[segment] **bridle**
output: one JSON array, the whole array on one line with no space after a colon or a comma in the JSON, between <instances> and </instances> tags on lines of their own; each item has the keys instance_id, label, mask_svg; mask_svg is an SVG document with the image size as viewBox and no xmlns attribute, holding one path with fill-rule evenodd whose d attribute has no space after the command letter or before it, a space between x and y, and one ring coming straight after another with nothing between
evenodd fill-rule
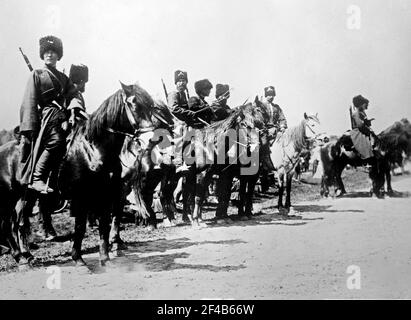
<instances>
[{"instance_id":1,"label":"bridle","mask_svg":"<svg viewBox=\"0 0 411 320\"><path fill-rule=\"evenodd\" d=\"M133 114L127 101L125 101L124 107L126 114L128 120L133 130L133 134L117 130L115 130L111 128L107 128L106 130L111 133L118 134L132 138L134 140L138 140L138 136L143 133L146 133L154 130L155 128L152 126L145 128L139 128L138 124Z\"/></svg>"}]
</instances>

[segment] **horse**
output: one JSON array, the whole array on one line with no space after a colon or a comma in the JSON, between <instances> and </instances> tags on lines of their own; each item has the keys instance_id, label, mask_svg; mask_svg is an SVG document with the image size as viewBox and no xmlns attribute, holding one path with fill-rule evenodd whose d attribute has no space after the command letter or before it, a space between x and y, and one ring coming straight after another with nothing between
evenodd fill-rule
<instances>
[{"instance_id":1,"label":"horse","mask_svg":"<svg viewBox=\"0 0 411 320\"><path fill-rule=\"evenodd\" d=\"M121 164L119 158L120 152L126 135L131 135L149 145L153 129L151 119L153 100L145 90L136 84L126 85L121 83L121 88L105 100L96 111L92 113L89 119L78 122L73 131L72 137L59 169L56 180L56 184L63 198L71 200L70 212L75 218L74 240L71 255L77 267L87 267L81 255L81 247L86 229L87 213L90 211L95 212L99 219L100 247L100 261L101 267L109 264L108 242L110 227L110 214L118 215L118 211L122 210L120 203L121 192L120 183ZM25 198L27 187L20 184L16 175L19 164L20 151L17 142L10 142L0 148L0 194L4 200L0 209L0 216L5 224L4 233L16 262L30 265L33 258L28 248L25 229L28 225L27 220L33 204L33 197Z\"/></svg>"},{"instance_id":2,"label":"horse","mask_svg":"<svg viewBox=\"0 0 411 320\"><path fill-rule=\"evenodd\" d=\"M308 115L304 112L304 118L299 125L287 129L283 132L278 133L270 148L270 158L276 174L277 183L279 187L278 202L278 209L281 214L288 214L291 206L291 185L293 176L300 161L300 157L303 152L311 147L311 142L315 142L320 135L318 128L320 124L317 114L315 115ZM286 192L286 198L284 206L283 204L283 197L284 189Z\"/></svg>"},{"instance_id":3,"label":"horse","mask_svg":"<svg viewBox=\"0 0 411 320\"><path fill-rule=\"evenodd\" d=\"M191 164L189 171L186 175L183 187L183 214L187 214L193 227L202 226L202 205L205 199L207 189L214 174L219 176L216 188L219 201L216 212L216 218L223 218L227 216L227 210L230 198L233 176L238 175L246 181L248 177L253 177L258 174L259 164L259 140L257 128L262 129L263 123L263 116L254 103L247 103L236 108L226 119L215 122L205 128L196 130L190 133L194 139L191 145L187 146L184 151L186 164ZM240 199L239 215L243 215L244 207L250 205L245 203L245 197L252 198L255 182L251 191L246 190L247 183L243 183L243 187L240 191Z\"/></svg>"},{"instance_id":4,"label":"horse","mask_svg":"<svg viewBox=\"0 0 411 320\"><path fill-rule=\"evenodd\" d=\"M329 187L334 184L336 196L343 196L346 192L341 176L342 172L347 165L355 167L367 165L371 166L369 174L372 181L372 186L370 194L374 194L378 197L382 197L381 189L382 189L386 180L387 184L387 192L392 193L390 167L390 162L395 161L397 153L407 149L410 138L410 133L404 129L404 124L397 122L377 135L378 143L378 151L375 152L376 156L368 159L362 159L354 149L353 144L349 135L345 134L335 141L328 143L322 147L320 151L323 170L320 193L323 196L329 196Z\"/></svg>"},{"instance_id":5,"label":"horse","mask_svg":"<svg viewBox=\"0 0 411 320\"><path fill-rule=\"evenodd\" d=\"M171 224L174 219L175 205L173 197L173 191L176 186L178 178L175 171L175 166L171 160L173 132L173 117L167 106L162 101L156 100L153 105L151 119L153 130L153 135L150 148L143 146L132 137L126 137L122 149L120 156L122 171L121 175L122 191L122 195L121 206L125 204L126 196L132 192L134 196L136 215L136 223L141 220L152 229L156 228L156 216L154 210L152 209L153 195L155 189L160 182L160 199L162 206L164 215ZM121 246L123 242L120 237L120 215L113 215L112 226L110 233L110 242L112 245L112 251L121 250Z\"/></svg>"}]
</instances>

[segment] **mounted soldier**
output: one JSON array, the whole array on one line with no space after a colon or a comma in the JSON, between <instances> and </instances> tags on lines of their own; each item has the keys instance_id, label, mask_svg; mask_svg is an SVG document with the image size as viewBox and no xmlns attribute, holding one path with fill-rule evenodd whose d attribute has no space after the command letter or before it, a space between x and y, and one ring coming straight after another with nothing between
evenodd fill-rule
<instances>
[{"instance_id":1,"label":"mounted soldier","mask_svg":"<svg viewBox=\"0 0 411 320\"><path fill-rule=\"evenodd\" d=\"M354 112L352 114L352 129L350 133L350 136L355 149L360 155L362 159L366 159L370 158L374 156L373 145L376 143L377 139L375 134L371 128L371 121L375 119L368 119L365 110L368 110L369 100L360 95L353 97L353 104L355 108Z\"/></svg>"},{"instance_id":2,"label":"mounted soldier","mask_svg":"<svg viewBox=\"0 0 411 320\"><path fill-rule=\"evenodd\" d=\"M184 162L182 154L184 137L186 133L187 129L187 125L196 114L188 108L188 99L186 93L188 93L187 87L188 79L187 72L179 70L176 70L174 74L174 79L176 87L176 91L172 92L167 96L167 92L166 94L168 102L168 106L173 114L179 121L175 121L176 124L174 130L175 157L173 161L177 169L176 172L187 172L189 168Z\"/></svg>"},{"instance_id":3,"label":"mounted soldier","mask_svg":"<svg viewBox=\"0 0 411 320\"><path fill-rule=\"evenodd\" d=\"M286 119L282 110L278 104L274 104L274 100L276 93L274 86L268 86L264 88L264 97L262 100L262 105L265 109L266 116L265 129L261 136L261 140L262 148L269 148L270 143L276 139L278 133L284 132L287 128L287 123ZM270 159L269 158L269 150L267 149L263 154L262 164L261 187L262 192L265 193L269 188L268 173L273 171L273 167Z\"/></svg>"},{"instance_id":4,"label":"mounted soldier","mask_svg":"<svg viewBox=\"0 0 411 320\"><path fill-rule=\"evenodd\" d=\"M269 86L264 89L264 97L263 101L266 107L267 116L266 127L268 132L268 136L269 140L275 139L278 132L283 132L287 127L287 121L282 110L279 105L274 103L274 99L276 95L276 92L274 86Z\"/></svg>"},{"instance_id":5,"label":"mounted soldier","mask_svg":"<svg viewBox=\"0 0 411 320\"><path fill-rule=\"evenodd\" d=\"M88 81L88 74L89 74L87 65L81 64L72 64L70 68L69 78L72 82L75 88L77 89L78 93L71 101L67 109L70 111L70 117L69 122L72 126L79 120L88 118L86 111L85 101L83 95L85 91L85 86Z\"/></svg>"},{"instance_id":6,"label":"mounted soldier","mask_svg":"<svg viewBox=\"0 0 411 320\"><path fill-rule=\"evenodd\" d=\"M232 112L233 110L227 105L227 101L230 96L230 89L228 84L217 84L216 87L216 91L215 95L216 99L211 105L212 108L215 115L214 120L215 121L220 121L227 118Z\"/></svg>"},{"instance_id":7,"label":"mounted soldier","mask_svg":"<svg viewBox=\"0 0 411 320\"><path fill-rule=\"evenodd\" d=\"M188 107L190 111L194 112L194 118L192 118L190 124L193 128L198 129L203 128L211 123L215 116L213 111L209 104L205 100L209 95L213 86L207 78L202 80L196 81L194 85L197 96L190 97L188 103Z\"/></svg>"},{"instance_id":8,"label":"mounted soldier","mask_svg":"<svg viewBox=\"0 0 411 320\"><path fill-rule=\"evenodd\" d=\"M74 97L79 98L77 89L66 75L56 69L56 65L63 55L63 44L59 38L52 36L47 36L39 39L40 57L45 63L44 67L33 71L28 80L20 110L21 155L19 173L21 185L27 185L31 189L42 194L39 199L40 203L40 228L47 240L54 238L56 234L51 223L51 214L53 210L49 204L49 199L46 195L55 191L49 186L55 177L60 163L64 155L68 128L68 112L67 107Z\"/></svg>"}]
</instances>

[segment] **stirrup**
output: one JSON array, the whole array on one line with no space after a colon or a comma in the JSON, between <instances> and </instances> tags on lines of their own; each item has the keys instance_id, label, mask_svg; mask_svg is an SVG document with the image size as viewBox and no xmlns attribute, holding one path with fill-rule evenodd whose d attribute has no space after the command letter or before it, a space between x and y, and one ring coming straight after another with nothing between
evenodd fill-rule
<instances>
[{"instance_id":1,"label":"stirrup","mask_svg":"<svg viewBox=\"0 0 411 320\"><path fill-rule=\"evenodd\" d=\"M27 186L29 187L27 188L32 189L43 194L53 193L54 191L53 189L49 187L42 181L36 181L31 184Z\"/></svg>"}]
</instances>

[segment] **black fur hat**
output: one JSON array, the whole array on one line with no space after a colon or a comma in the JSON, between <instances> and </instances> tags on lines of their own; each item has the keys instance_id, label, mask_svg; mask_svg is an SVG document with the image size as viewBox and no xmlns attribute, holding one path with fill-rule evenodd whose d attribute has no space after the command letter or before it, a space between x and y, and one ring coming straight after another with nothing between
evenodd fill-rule
<instances>
[{"instance_id":1,"label":"black fur hat","mask_svg":"<svg viewBox=\"0 0 411 320\"><path fill-rule=\"evenodd\" d=\"M264 91L265 97L270 96L275 96L276 94L274 86L269 86L265 88L264 87Z\"/></svg>"},{"instance_id":2,"label":"black fur hat","mask_svg":"<svg viewBox=\"0 0 411 320\"><path fill-rule=\"evenodd\" d=\"M357 108L364 104L364 103L368 104L369 102L369 100L365 98L361 95L360 95L353 97L353 105Z\"/></svg>"},{"instance_id":3,"label":"black fur hat","mask_svg":"<svg viewBox=\"0 0 411 320\"><path fill-rule=\"evenodd\" d=\"M187 80L185 81L188 82L188 79L187 72L182 71L180 70L176 70L174 74L175 83L179 82L177 81L181 79L183 80Z\"/></svg>"},{"instance_id":4,"label":"black fur hat","mask_svg":"<svg viewBox=\"0 0 411 320\"><path fill-rule=\"evenodd\" d=\"M216 90L215 94L216 98L217 98L223 95L227 92L229 91L229 86L227 83L226 85L222 84L216 84Z\"/></svg>"},{"instance_id":5,"label":"black fur hat","mask_svg":"<svg viewBox=\"0 0 411 320\"><path fill-rule=\"evenodd\" d=\"M88 82L88 68L87 66L82 64L77 64L79 65L72 64L70 68L69 77L72 82L78 84L82 82L84 82L84 83Z\"/></svg>"},{"instance_id":6,"label":"black fur hat","mask_svg":"<svg viewBox=\"0 0 411 320\"><path fill-rule=\"evenodd\" d=\"M43 60L44 53L48 51L49 50L55 51L59 57L58 61L62 58L63 54L63 45L61 39L58 38L50 35L51 36L46 36L42 38L41 37L39 41L40 51L40 58Z\"/></svg>"},{"instance_id":7,"label":"black fur hat","mask_svg":"<svg viewBox=\"0 0 411 320\"><path fill-rule=\"evenodd\" d=\"M197 81L194 83L194 87L197 94L202 93L204 90L208 89L212 89L213 87L212 83L207 79L205 79Z\"/></svg>"}]
</instances>

